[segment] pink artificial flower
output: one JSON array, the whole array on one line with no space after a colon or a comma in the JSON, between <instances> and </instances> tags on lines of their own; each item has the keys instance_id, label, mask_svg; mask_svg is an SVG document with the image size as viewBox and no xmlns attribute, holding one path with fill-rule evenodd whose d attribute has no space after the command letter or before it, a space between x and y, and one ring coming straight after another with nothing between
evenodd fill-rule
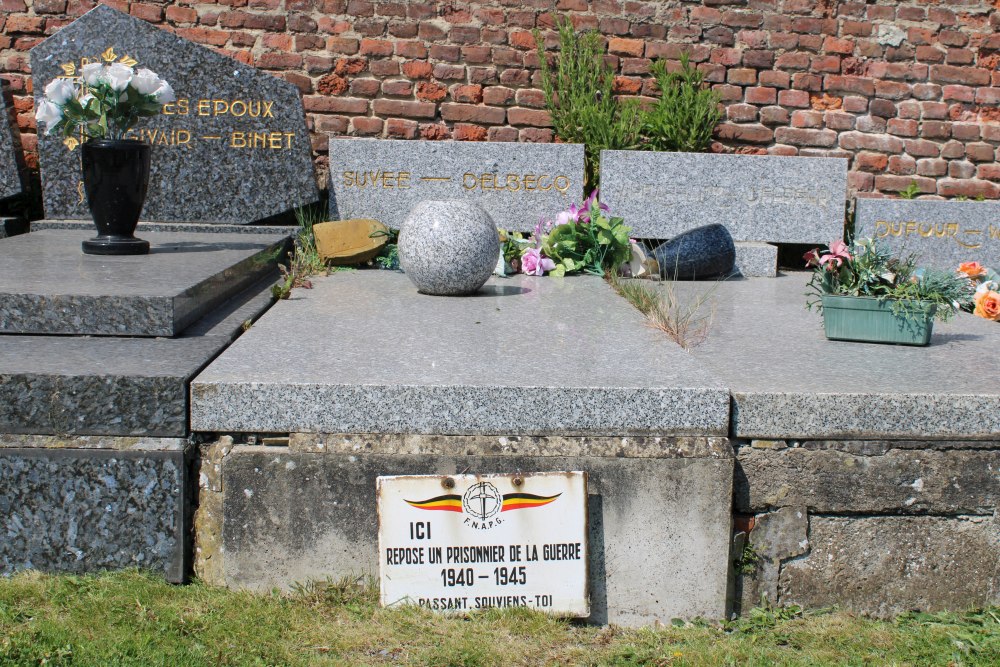
<instances>
[{"instance_id":1,"label":"pink artificial flower","mask_svg":"<svg viewBox=\"0 0 1000 667\"><path fill-rule=\"evenodd\" d=\"M590 223L590 211L595 202L598 204L599 211L610 212L610 208L599 200L599 189L595 188L590 194L584 202L580 210L580 214L578 218L578 222L583 223Z\"/></svg>"},{"instance_id":2,"label":"pink artificial flower","mask_svg":"<svg viewBox=\"0 0 1000 667\"><path fill-rule=\"evenodd\" d=\"M556 225L561 225L573 222L580 222L582 215L586 213L586 208L580 208L575 204L571 204L569 209L563 211L558 214L556 220Z\"/></svg>"},{"instance_id":3,"label":"pink artificial flower","mask_svg":"<svg viewBox=\"0 0 1000 667\"><path fill-rule=\"evenodd\" d=\"M526 274L531 275L541 276L545 273L554 269L555 265L554 261L546 257L542 256L540 251L536 248L528 248L521 257L521 271Z\"/></svg>"},{"instance_id":4,"label":"pink artificial flower","mask_svg":"<svg viewBox=\"0 0 1000 667\"><path fill-rule=\"evenodd\" d=\"M841 240L834 240L829 247L829 254L824 255L819 259L819 263L825 266L829 270L835 270L840 267L844 260L849 261L852 257L848 249L850 247Z\"/></svg>"},{"instance_id":5,"label":"pink artificial flower","mask_svg":"<svg viewBox=\"0 0 1000 667\"><path fill-rule=\"evenodd\" d=\"M820 256L818 248L814 248L803 255L803 259L806 263L806 267L816 267L820 265Z\"/></svg>"}]
</instances>

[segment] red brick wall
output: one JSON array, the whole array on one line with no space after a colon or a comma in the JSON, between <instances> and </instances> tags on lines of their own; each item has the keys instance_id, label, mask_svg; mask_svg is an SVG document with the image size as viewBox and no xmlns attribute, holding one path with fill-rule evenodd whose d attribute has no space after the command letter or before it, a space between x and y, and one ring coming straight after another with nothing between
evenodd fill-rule
<instances>
[{"instance_id":1,"label":"red brick wall","mask_svg":"<svg viewBox=\"0 0 1000 667\"><path fill-rule=\"evenodd\" d=\"M1000 0L875 0L848 2L829 0L498 0L475 2L413 2L401 0L194 0L135 2L108 0L110 5L289 80L302 90L320 170L325 166L326 134L411 138L510 141L550 141L553 137L541 102L532 28L548 32L558 14L568 16L578 28L596 28L607 36L621 94L654 94L647 72L652 58L675 60L686 49L725 101L727 120L718 128L716 150L789 155L829 155L851 157L850 186L860 193L894 193L915 181L925 194L1000 197ZM94 5L90 0L0 0L0 74L12 84L29 165L37 163L27 49Z\"/></svg>"}]
</instances>

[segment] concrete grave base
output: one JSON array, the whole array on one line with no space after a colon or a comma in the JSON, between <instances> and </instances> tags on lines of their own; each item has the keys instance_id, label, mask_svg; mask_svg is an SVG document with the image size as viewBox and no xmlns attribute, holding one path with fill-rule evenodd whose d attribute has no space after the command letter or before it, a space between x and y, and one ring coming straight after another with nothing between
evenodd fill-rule
<instances>
[{"instance_id":1,"label":"concrete grave base","mask_svg":"<svg viewBox=\"0 0 1000 667\"><path fill-rule=\"evenodd\" d=\"M726 616L731 515L732 453L726 437L633 438L442 436L329 436L293 434L287 447L234 445L228 437L202 449L201 502L196 521L196 572L206 581L236 587L264 590L327 577L359 576L377 573L377 525L375 480L378 475L580 470L589 473L589 499L591 622L639 625L697 616L720 619Z\"/></svg>"},{"instance_id":2,"label":"concrete grave base","mask_svg":"<svg viewBox=\"0 0 1000 667\"><path fill-rule=\"evenodd\" d=\"M28 225L27 221L21 218L13 217L6 217L0 216L0 238L5 238L23 233L28 230Z\"/></svg>"},{"instance_id":3,"label":"concrete grave base","mask_svg":"<svg viewBox=\"0 0 1000 667\"><path fill-rule=\"evenodd\" d=\"M188 466L192 449L185 440L145 438L70 438L0 435L0 528L4 536L0 543L0 576L28 569L76 573L135 567L161 572L169 582L180 583L185 581L189 565L190 508L193 501L193 489L189 487Z\"/></svg>"}]
</instances>

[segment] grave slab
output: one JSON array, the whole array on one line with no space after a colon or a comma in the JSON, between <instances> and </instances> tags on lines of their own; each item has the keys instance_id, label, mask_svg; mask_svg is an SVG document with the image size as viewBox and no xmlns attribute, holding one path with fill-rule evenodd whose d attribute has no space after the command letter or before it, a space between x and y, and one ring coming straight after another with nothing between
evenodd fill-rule
<instances>
[{"instance_id":1,"label":"grave slab","mask_svg":"<svg viewBox=\"0 0 1000 667\"><path fill-rule=\"evenodd\" d=\"M47 84L56 77L76 78L86 62L124 62L151 69L173 86L178 101L164 106L163 115L141 121L133 135L153 145L148 197L142 215L142 220L244 223L266 218L318 200L311 153L311 146L299 90L292 84L198 45L102 4L33 48L30 55L34 89L39 97ZM38 144L46 217L90 219L82 192L79 143L82 137L74 137L64 143L58 136L40 134Z\"/></svg>"},{"instance_id":2,"label":"grave slab","mask_svg":"<svg viewBox=\"0 0 1000 667\"><path fill-rule=\"evenodd\" d=\"M181 584L186 578L190 557L189 533L192 493L187 474L190 448L183 442L165 441L155 450L108 450L67 448L51 449L43 446L22 448L0 439L0 523L4 528L4 538L0 543L0 575L9 575L24 570L79 573L133 567L162 572L168 581Z\"/></svg>"},{"instance_id":3,"label":"grave slab","mask_svg":"<svg viewBox=\"0 0 1000 667\"><path fill-rule=\"evenodd\" d=\"M798 243L826 242L842 236L847 190L847 160L842 158L818 158L626 151L601 151L601 200L609 205L613 214L624 218L636 237L666 239L693 228L714 223L726 224L735 241Z\"/></svg>"},{"instance_id":4,"label":"grave slab","mask_svg":"<svg viewBox=\"0 0 1000 667\"><path fill-rule=\"evenodd\" d=\"M292 237L300 228L296 225L266 225L211 223L181 222L149 222L143 221L138 224L135 234L141 238L148 232L220 233L243 234L281 234ZM56 229L94 232L95 228L94 223L90 220L53 220L45 219L30 222L30 231L39 231Z\"/></svg>"},{"instance_id":5,"label":"grave slab","mask_svg":"<svg viewBox=\"0 0 1000 667\"><path fill-rule=\"evenodd\" d=\"M645 325L645 319L598 277L556 279L539 277L492 278L477 296L439 297L419 295L404 274L370 269L313 280L313 290L295 290L292 299L281 302L197 378L192 386L192 429L203 432L342 432L475 434L485 433L727 435L729 416L729 392L663 334ZM309 346L301 341L326 341Z\"/></svg>"},{"instance_id":6,"label":"grave slab","mask_svg":"<svg viewBox=\"0 0 1000 667\"><path fill-rule=\"evenodd\" d=\"M821 315L805 309L808 272L794 272L771 279L749 279L722 282L717 288L714 318L706 341L692 350L693 357L731 390L733 398L733 435L740 438L906 438L926 440L957 439L996 439L1000 432L1000 361L994 352L1000 341L1000 325L962 312L951 323L936 322L930 346L925 348L825 340ZM676 287L682 296L697 287L677 282Z\"/></svg>"},{"instance_id":7,"label":"grave slab","mask_svg":"<svg viewBox=\"0 0 1000 667\"><path fill-rule=\"evenodd\" d=\"M584 470L588 473L589 583L592 622L635 626L698 616L717 619L725 617L728 574L728 554L733 453L726 438L590 438L442 437L312 436L296 434L293 448L236 446L221 462L222 550L212 556L223 560L223 583L260 590L311 580L377 573L377 527L375 479L378 475L531 472Z\"/></svg>"},{"instance_id":8,"label":"grave slab","mask_svg":"<svg viewBox=\"0 0 1000 667\"><path fill-rule=\"evenodd\" d=\"M558 213L583 200L584 152L581 144L537 144L494 142L417 141L372 139L330 139L330 214L333 219L373 218L392 228L398 228L413 206L420 201L459 199L476 203L489 213L498 227L514 231L533 231L540 219L553 220Z\"/></svg>"},{"instance_id":9,"label":"grave slab","mask_svg":"<svg viewBox=\"0 0 1000 667\"><path fill-rule=\"evenodd\" d=\"M174 338L126 338L112 337L0 335L0 433L12 434L183 437L188 433L188 386L190 379L239 334L244 323L256 317L273 302L269 290L274 278L267 277L230 299Z\"/></svg>"},{"instance_id":10,"label":"grave slab","mask_svg":"<svg viewBox=\"0 0 1000 667\"><path fill-rule=\"evenodd\" d=\"M20 153L21 147L6 82L0 80L0 201L21 194L24 186L23 177L23 160Z\"/></svg>"},{"instance_id":11,"label":"grave slab","mask_svg":"<svg viewBox=\"0 0 1000 667\"><path fill-rule=\"evenodd\" d=\"M29 223L22 218L14 217L0 217L0 239L18 235L27 232L29 228Z\"/></svg>"},{"instance_id":12,"label":"grave slab","mask_svg":"<svg viewBox=\"0 0 1000 667\"><path fill-rule=\"evenodd\" d=\"M0 240L0 252L5 260L0 265L0 333L37 334L73 334L126 336L174 336L218 304L272 271L287 238L280 234L147 233L140 237L151 242L150 254L134 256L103 256L82 254L79 244L95 232L46 230Z\"/></svg>"},{"instance_id":13,"label":"grave slab","mask_svg":"<svg viewBox=\"0 0 1000 667\"><path fill-rule=\"evenodd\" d=\"M735 242L736 254L735 267L739 274L745 277L773 277L777 276L778 250L777 246L765 243L751 242Z\"/></svg>"},{"instance_id":14,"label":"grave slab","mask_svg":"<svg viewBox=\"0 0 1000 667\"><path fill-rule=\"evenodd\" d=\"M898 253L916 253L919 265L953 271L963 262L976 261L995 270L1000 266L1000 204L994 202L870 199L858 199L856 209L855 229L857 238L874 238L887 245Z\"/></svg>"}]
</instances>

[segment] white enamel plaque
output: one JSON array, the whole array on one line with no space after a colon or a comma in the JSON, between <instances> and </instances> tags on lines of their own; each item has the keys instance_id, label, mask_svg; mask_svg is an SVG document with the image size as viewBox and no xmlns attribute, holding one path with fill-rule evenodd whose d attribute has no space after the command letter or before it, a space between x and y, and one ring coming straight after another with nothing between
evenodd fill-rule
<instances>
[{"instance_id":1,"label":"white enamel plaque","mask_svg":"<svg viewBox=\"0 0 1000 667\"><path fill-rule=\"evenodd\" d=\"M395 476L377 478L381 602L385 606L409 602L432 610L461 612L485 608L524 607L565 615L584 617L589 615L587 533L587 480L585 472L552 472L505 475Z\"/></svg>"}]
</instances>

